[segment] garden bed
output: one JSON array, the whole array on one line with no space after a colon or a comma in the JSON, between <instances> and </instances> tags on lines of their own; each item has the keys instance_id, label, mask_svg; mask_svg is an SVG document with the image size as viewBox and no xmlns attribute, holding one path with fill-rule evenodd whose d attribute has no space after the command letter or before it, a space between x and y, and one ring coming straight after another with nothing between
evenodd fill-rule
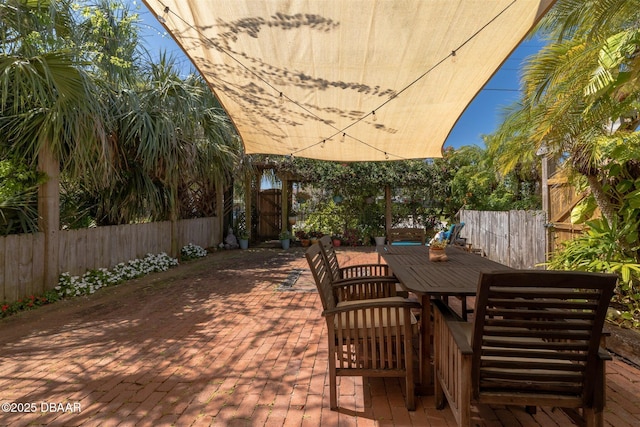
<instances>
[{"instance_id":1,"label":"garden bed","mask_svg":"<svg viewBox=\"0 0 640 427\"><path fill-rule=\"evenodd\" d=\"M609 351L623 358L636 366L640 366L640 331L635 329L623 328L611 323L605 323L605 330L609 335L606 339L606 346Z\"/></svg>"}]
</instances>

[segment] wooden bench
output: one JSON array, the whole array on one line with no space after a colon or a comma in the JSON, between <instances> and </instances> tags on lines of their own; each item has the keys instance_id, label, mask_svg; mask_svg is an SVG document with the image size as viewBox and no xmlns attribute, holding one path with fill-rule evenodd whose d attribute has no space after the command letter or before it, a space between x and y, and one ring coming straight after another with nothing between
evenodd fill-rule
<instances>
[{"instance_id":1,"label":"wooden bench","mask_svg":"<svg viewBox=\"0 0 640 427\"><path fill-rule=\"evenodd\" d=\"M409 243L425 245L426 241L426 232L424 228L393 228L390 229L387 237L389 244L400 243Z\"/></svg>"}]
</instances>

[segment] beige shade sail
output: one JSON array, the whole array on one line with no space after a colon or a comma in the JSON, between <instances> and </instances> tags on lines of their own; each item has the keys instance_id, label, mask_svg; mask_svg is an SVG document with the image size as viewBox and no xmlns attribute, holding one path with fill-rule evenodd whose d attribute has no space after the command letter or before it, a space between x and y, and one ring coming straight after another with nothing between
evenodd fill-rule
<instances>
[{"instance_id":1,"label":"beige shade sail","mask_svg":"<svg viewBox=\"0 0 640 427\"><path fill-rule=\"evenodd\" d=\"M449 133L467 106L552 4L552 0L163 0L143 0L195 64L227 111L242 139L246 153L278 154L339 161L373 161L441 157L442 147Z\"/></svg>"}]
</instances>

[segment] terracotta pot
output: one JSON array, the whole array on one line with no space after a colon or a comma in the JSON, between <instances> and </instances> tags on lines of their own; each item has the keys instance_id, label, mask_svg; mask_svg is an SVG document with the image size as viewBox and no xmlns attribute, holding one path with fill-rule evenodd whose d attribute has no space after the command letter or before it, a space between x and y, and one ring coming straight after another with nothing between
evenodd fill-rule
<instances>
[{"instance_id":1,"label":"terracotta pot","mask_svg":"<svg viewBox=\"0 0 640 427\"><path fill-rule=\"evenodd\" d=\"M448 261L448 258L444 249L440 249L430 248L429 251L429 260L433 262L441 262Z\"/></svg>"},{"instance_id":2,"label":"terracotta pot","mask_svg":"<svg viewBox=\"0 0 640 427\"><path fill-rule=\"evenodd\" d=\"M307 247L310 246L310 240L308 239L301 239L300 242L301 240L301 244L303 247Z\"/></svg>"},{"instance_id":3,"label":"terracotta pot","mask_svg":"<svg viewBox=\"0 0 640 427\"><path fill-rule=\"evenodd\" d=\"M333 241L332 242L334 247L337 247L341 245L341 240L339 239L333 239Z\"/></svg>"}]
</instances>

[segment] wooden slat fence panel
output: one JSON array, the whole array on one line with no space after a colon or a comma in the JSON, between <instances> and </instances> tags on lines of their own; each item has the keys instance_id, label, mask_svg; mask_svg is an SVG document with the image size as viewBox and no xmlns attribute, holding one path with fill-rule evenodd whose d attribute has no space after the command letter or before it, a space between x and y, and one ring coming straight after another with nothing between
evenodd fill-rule
<instances>
[{"instance_id":1,"label":"wooden slat fence panel","mask_svg":"<svg viewBox=\"0 0 640 427\"><path fill-rule=\"evenodd\" d=\"M509 257L511 265L516 267L529 269L538 268L540 263L545 262L546 242L545 214L541 211L519 211L510 211L509 224L510 234L510 248Z\"/></svg>"},{"instance_id":2,"label":"wooden slat fence panel","mask_svg":"<svg viewBox=\"0 0 640 427\"><path fill-rule=\"evenodd\" d=\"M151 223L123 225L73 230L61 230L58 235L58 248L59 252L58 269L59 273L68 272L73 275L82 275L88 270L100 268L111 268L121 262L144 257L147 253L157 254L163 252L171 254L171 221ZM45 258L44 247L45 233L35 233L4 236L0 236L0 301L13 301L32 294L40 294L47 288L56 284L45 284L44 271ZM190 242L206 248L214 246L222 241L221 222L217 217L179 220L177 237L180 248Z\"/></svg>"},{"instance_id":3,"label":"wooden slat fence panel","mask_svg":"<svg viewBox=\"0 0 640 427\"><path fill-rule=\"evenodd\" d=\"M154 227L156 228L153 238L155 239L155 244L153 253L159 253L164 252L170 255L171 251L171 222L167 221L163 222L154 223Z\"/></svg>"},{"instance_id":4,"label":"wooden slat fence panel","mask_svg":"<svg viewBox=\"0 0 640 427\"><path fill-rule=\"evenodd\" d=\"M43 260L44 244L44 235L40 233L0 236L0 301L15 301L23 297L35 294L41 294L44 289L44 264Z\"/></svg>"},{"instance_id":5,"label":"wooden slat fence panel","mask_svg":"<svg viewBox=\"0 0 640 427\"><path fill-rule=\"evenodd\" d=\"M34 233L32 245L33 251L32 263L31 264L33 293L40 294L46 290L45 281L44 264L45 266L45 237L44 233ZM2 275L0 272L0 278Z\"/></svg>"},{"instance_id":6,"label":"wooden slat fence panel","mask_svg":"<svg viewBox=\"0 0 640 427\"><path fill-rule=\"evenodd\" d=\"M221 240L219 237L218 223L217 218L198 218L196 219L182 220L178 222L178 226L180 238L178 242L180 248L190 243L200 246L204 248L211 247Z\"/></svg>"},{"instance_id":7,"label":"wooden slat fence panel","mask_svg":"<svg viewBox=\"0 0 640 427\"><path fill-rule=\"evenodd\" d=\"M8 249L5 254L5 279L8 286L8 301L16 300L26 295L24 290L20 287L18 262L19 256L20 240L29 240L29 235L8 235L6 241Z\"/></svg>"},{"instance_id":8,"label":"wooden slat fence panel","mask_svg":"<svg viewBox=\"0 0 640 427\"><path fill-rule=\"evenodd\" d=\"M498 212L461 210L460 215L460 221L466 223L461 233L474 248L480 248L486 256L490 259L513 268L521 268L526 269L537 268L546 260L546 217L543 211L512 211Z\"/></svg>"}]
</instances>

